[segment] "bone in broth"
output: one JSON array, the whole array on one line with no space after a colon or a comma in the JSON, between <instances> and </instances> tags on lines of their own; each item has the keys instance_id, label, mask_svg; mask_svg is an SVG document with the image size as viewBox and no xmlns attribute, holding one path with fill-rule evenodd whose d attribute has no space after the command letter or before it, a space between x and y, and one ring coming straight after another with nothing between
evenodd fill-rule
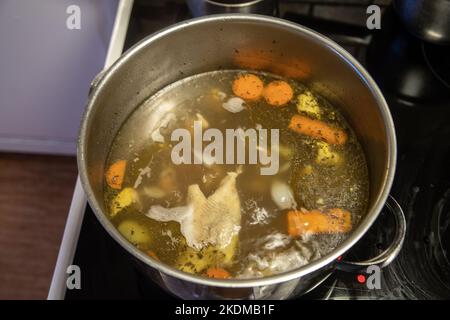
<instances>
[{"instance_id":1,"label":"bone in broth","mask_svg":"<svg viewBox=\"0 0 450 320\"><path fill-rule=\"evenodd\" d=\"M126 239L149 256L182 271L215 278L255 278L279 273L300 267L330 252L349 235L366 211L368 199L368 172L363 152L353 132L337 108L299 82L265 73L235 70L204 73L181 80L163 89L140 105L127 119L114 139L106 166L105 181L105 201L111 221Z\"/></svg>"}]
</instances>

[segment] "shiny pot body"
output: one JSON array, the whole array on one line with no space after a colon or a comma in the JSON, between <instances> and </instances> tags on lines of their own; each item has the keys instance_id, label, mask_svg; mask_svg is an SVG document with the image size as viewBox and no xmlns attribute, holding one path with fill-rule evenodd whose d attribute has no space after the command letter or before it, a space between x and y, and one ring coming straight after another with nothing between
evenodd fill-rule
<instances>
[{"instance_id":1,"label":"shiny pot body","mask_svg":"<svg viewBox=\"0 0 450 320\"><path fill-rule=\"evenodd\" d=\"M188 6L193 16L196 17L213 14L228 13L235 13L258 14L273 15L275 10L275 0L244 0L240 1L234 0L187 0Z\"/></svg>"},{"instance_id":2,"label":"shiny pot body","mask_svg":"<svg viewBox=\"0 0 450 320\"><path fill-rule=\"evenodd\" d=\"M396 147L394 127L386 102L373 80L352 56L332 41L313 31L298 25L276 18L252 15L229 14L210 16L183 22L168 28L146 38L129 50L113 65L97 77L93 84L80 132L78 150L78 161L80 176L90 204L102 225L115 240L136 259L141 269L168 291L182 298L261 298L284 299L306 292L328 276L337 259L355 244L367 231L379 214L387 199L395 171ZM369 168L370 192L368 212L345 241L331 253L303 267L281 274L260 279L228 280L211 279L184 273L147 256L125 240L108 219L103 198L105 163L113 140L121 125L139 104L162 88L185 77L213 70L253 68L301 80L339 107L358 137L363 147ZM401 243L397 242L394 254L379 260L389 261L398 251Z\"/></svg>"}]
</instances>

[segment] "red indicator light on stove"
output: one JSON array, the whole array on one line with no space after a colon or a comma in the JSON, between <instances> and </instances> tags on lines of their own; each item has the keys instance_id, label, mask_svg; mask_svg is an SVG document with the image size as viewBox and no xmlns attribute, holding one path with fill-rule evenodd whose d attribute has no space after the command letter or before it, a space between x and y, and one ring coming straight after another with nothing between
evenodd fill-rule
<instances>
[{"instance_id":1,"label":"red indicator light on stove","mask_svg":"<svg viewBox=\"0 0 450 320\"><path fill-rule=\"evenodd\" d=\"M364 275L360 274L358 275L357 276L357 281L360 283L365 283L366 279Z\"/></svg>"}]
</instances>

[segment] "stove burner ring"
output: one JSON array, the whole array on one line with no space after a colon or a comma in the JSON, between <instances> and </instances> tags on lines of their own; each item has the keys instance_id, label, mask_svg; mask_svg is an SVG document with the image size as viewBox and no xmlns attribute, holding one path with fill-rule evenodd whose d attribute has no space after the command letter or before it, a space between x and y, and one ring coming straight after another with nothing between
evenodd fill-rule
<instances>
[{"instance_id":1,"label":"stove burner ring","mask_svg":"<svg viewBox=\"0 0 450 320\"><path fill-rule=\"evenodd\" d=\"M433 215L431 224L432 232L435 232L436 236L436 241L434 249L434 255L437 259L439 263L446 265L450 268L450 258L449 254L450 242L450 188L444 194L444 195L437 203L433 211Z\"/></svg>"},{"instance_id":2,"label":"stove burner ring","mask_svg":"<svg viewBox=\"0 0 450 320\"><path fill-rule=\"evenodd\" d=\"M422 42L421 48L424 59L427 65L436 78L445 86L450 89L450 65L447 61L450 50L448 47L433 45Z\"/></svg>"}]
</instances>

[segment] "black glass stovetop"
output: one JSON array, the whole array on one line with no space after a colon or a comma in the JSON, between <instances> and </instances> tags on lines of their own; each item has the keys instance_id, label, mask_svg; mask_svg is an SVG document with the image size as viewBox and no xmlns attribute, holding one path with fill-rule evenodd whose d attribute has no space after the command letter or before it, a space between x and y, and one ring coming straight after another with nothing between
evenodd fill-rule
<instances>
[{"instance_id":1,"label":"black glass stovetop","mask_svg":"<svg viewBox=\"0 0 450 320\"><path fill-rule=\"evenodd\" d=\"M450 88L439 81L429 66L430 58L446 56L435 50L448 50L448 48L435 48L411 36L404 30L387 1L378 1L384 12L381 31L369 32L364 26L360 15L365 16L366 1L362 0L359 6L355 1L316 1L312 0L303 5L301 1L279 1L279 13L281 17L303 24L324 33L342 45L363 63L382 89L391 110L396 128L398 141L398 156L397 169L392 193L404 210L407 221L407 232L404 245L398 257L381 272L381 289L369 289L360 274L337 271L318 287L302 299L450 299ZM162 300L175 298L147 279L135 268L128 255L103 229L88 206L86 210L75 255L74 262L83 272L81 290L67 290L66 299L145 299ZM136 0L132 12L125 47L128 48L147 35L173 23L190 18L189 12L183 1L152 1ZM365 237L344 257L350 259L363 259L380 253L388 244L394 223L387 213L383 212ZM443 61L433 60L432 65L443 68L438 72L449 72ZM331 19L327 9L333 12Z\"/></svg>"}]
</instances>

